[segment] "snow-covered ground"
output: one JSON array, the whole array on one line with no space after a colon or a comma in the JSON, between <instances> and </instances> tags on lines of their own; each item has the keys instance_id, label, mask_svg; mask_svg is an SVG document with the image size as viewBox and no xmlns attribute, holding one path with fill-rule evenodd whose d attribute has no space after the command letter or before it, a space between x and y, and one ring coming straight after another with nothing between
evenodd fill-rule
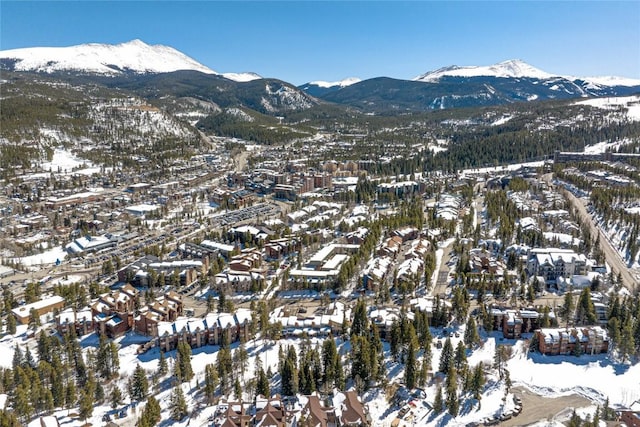
<instances>
[{"instance_id":1,"label":"snow-covered ground","mask_svg":"<svg viewBox=\"0 0 640 427\"><path fill-rule=\"evenodd\" d=\"M546 240L557 240L561 243L570 245L575 246L579 245L581 243L581 239L575 238L568 234L564 233L548 232L544 232L543 235Z\"/></svg>"},{"instance_id":2,"label":"snow-covered ground","mask_svg":"<svg viewBox=\"0 0 640 427\"><path fill-rule=\"evenodd\" d=\"M588 105L590 106L608 110L618 110L621 108L626 108L626 117L631 120L636 121L640 121L640 96L634 95L635 96L617 97L607 97L591 99L577 102L576 105Z\"/></svg>"},{"instance_id":3,"label":"snow-covered ground","mask_svg":"<svg viewBox=\"0 0 640 427\"><path fill-rule=\"evenodd\" d=\"M608 150L616 151L616 149L624 145L631 143L632 141L628 139L623 139L623 140L611 142L607 141L600 142L596 144L590 145L585 147L584 152L590 154L599 154L604 153Z\"/></svg>"},{"instance_id":4,"label":"snow-covered ground","mask_svg":"<svg viewBox=\"0 0 640 427\"><path fill-rule=\"evenodd\" d=\"M86 170L88 170L92 173L96 173L100 171L100 167L94 167L89 161L78 158L75 154L65 149L55 148L51 162L43 162L41 165L42 169L49 172L67 174L72 172L87 174Z\"/></svg>"},{"instance_id":5,"label":"snow-covered ground","mask_svg":"<svg viewBox=\"0 0 640 427\"><path fill-rule=\"evenodd\" d=\"M67 253L62 246L57 246L49 250L38 254L14 259L13 261L20 263L25 266L30 267L41 265L50 265L56 263L57 260L63 261L67 255Z\"/></svg>"},{"instance_id":6,"label":"snow-covered ground","mask_svg":"<svg viewBox=\"0 0 640 427\"><path fill-rule=\"evenodd\" d=\"M553 397L576 393L602 405L608 396L612 407L619 406L629 406L636 400L640 399L640 364L631 365L615 363L610 360L606 354L597 355L567 356L547 356L536 353L527 353L524 348L524 342L520 341L514 347L514 356L508 363L514 385L522 385L543 396Z\"/></svg>"},{"instance_id":7,"label":"snow-covered ground","mask_svg":"<svg viewBox=\"0 0 640 427\"><path fill-rule=\"evenodd\" d=\"M473 169L466 169L462 171L460 178L463 179L469 174L482 174L494 172L513 171L518 170L524 167L529 167L538 168L544 166L544 161L535 161L537 162L520 163L494 167L479 168Z\"/></svg>"}]
</instances>

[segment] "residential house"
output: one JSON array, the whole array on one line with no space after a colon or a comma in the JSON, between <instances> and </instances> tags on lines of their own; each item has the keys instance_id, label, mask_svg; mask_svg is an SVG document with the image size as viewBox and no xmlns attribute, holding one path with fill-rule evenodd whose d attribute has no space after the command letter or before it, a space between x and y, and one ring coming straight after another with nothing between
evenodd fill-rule
<instances>
[{"instance_id":1,"label":"residential house","mask_svg":"<svg viewBox=\"0 0 640 427\"><path fill-rule=\"evenodd\" d=\"M574 275L585 275L587 272L587 258L582 254L578 254L569 249L545 248L536 248L530 250L529 257L527 263L527 270L530 275L543 276L547 284L555 284L558 277L563 277L568 278Z\"/></svg>"},{"instance_id":2,"label":"residential house","mask_svg":"<svg viewBox=\"0 0 640 427\"><path fill-rule=\"evenodd\" d=\"M33 309L40 317L55 310L58 310L64 307L64 298L60 296L56 295L32 303L20 306L11 310L18 323L23 324L28 324L31 312Z\"/></svg>"},{"instance_id":3,"label":"residential house","mask_svg":"<svg viewBox=\"0 0 640 427\"><path fill-rule=\"evenodd\" d=\"M239 309L234 313L210 313L203 319L192 319L180 318L172 322L161 322L157 324L156 334L157 345L164 351L174 350L181 341L189 343L194 349L206 345L220 345L224 336L228 343L237 342L248 337L252 317L249 309Z\"/></svg>"},{"instance_id":4,"label":"residential house","mask_svg":"<svg viewBox=\"0 0 640 427\"><path fill-rule=\"evenodd\" d=\"M586 327L568 328L551 328L539 329L535 331L537 337L539 350L542 353L548 355L571 354L576 351L575 346L581 345L580 353L595 354L607 352L609 347L609 338L606 330L599 326L584 326Z\"/></svg>"},{"instance_id":5,"label":"residential house","mask_svg":"<svg viewBox=\"0 0 640 427\"><path fill-rule=\"evenodd\" d=\"M307 403L302 411L302 417L304 417L304 421L300 427L338 427L339 423L336 414L335 408L324 406L318 395L307 396Z\"/></svg>"},{"instance_id":6,"label":"residential house","mask_svg":"<svg viewBox=\"0 0 640 427\"><path fill-rule=\"evenodd\" d=\"M356 392L352 390L342 393L338 393L334 399L334 406L336 406L336 412L340 411L338 417L341 426L346 427L368 426L372 423L364 404L360 400Z\"/></svg>"},{"instance_id":7,"label":"residential house","mask_svg":"<svg viewBox=\"0 0 640 427\"><path fill-rule=\"evenodd\" d=\"M92 304L91 309L94 325L96 332L105 334L112 339L123 334L134 326L134 315L136 300L139 294L138 291L129 284L127 284L118 290L100 296L96 302Z\"/></svg>"},{"instance_id":8,"label":"residential house","mask_svg":"<svg viewBox=\"0 0 640 427\"><path fill-rule=\"evenodd\" d=\"M493 330L502 330L504 338L512 339L516 339L521 337L523 333L530 333L539 327L539 321L540 315L537 311L524 309L505 309L493 307L490 312L493 319Z\"/></svg>"},{"instance_id":9,"label":"residential house","mask_svg":"<svg viewBox=\"0 0 640 427\"><path fill-rule=\"evenodd\" d=\"M256 398L255 405L255 409L254 426L258 427L286 427L291 425L292 418L290 413L286 410L281 398L277 395L271 398L266 398L261 395Z\"/></svg>"},{"instance_id":10,"label":"residential house","mask_svg":"<svg viewBox=\"0 0 640 427\"><path fill-rule=\"evenodd\" d=\"M69 330L73 329L78 337L86 335L94 330L93 319L92 313L90 309L87 309L76 312L72 307L59 313L56 317L56 329L63 337Z\"/></svg>"}]
</instances>

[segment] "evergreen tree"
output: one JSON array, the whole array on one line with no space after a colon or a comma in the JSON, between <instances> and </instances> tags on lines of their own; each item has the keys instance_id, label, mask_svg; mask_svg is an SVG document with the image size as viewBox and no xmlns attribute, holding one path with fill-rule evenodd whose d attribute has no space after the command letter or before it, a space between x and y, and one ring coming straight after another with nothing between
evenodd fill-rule
<instances>
[{"instance_id":1,"label":"evergreen tree","mask_svg":"<svg viewBox=\"0 0 640 427\"><path fill-rule=\"evenodd\" d=\"M91 389L86 389L82 391L81 396L79 402L79 412L80 418L86 421L91 416L93 412L94 400L94 394Z\"/></svg>"},{"instance_id":2,"label":"evergreen tree","mask_svg":"<svg viewBox=\"0 0 640 427\"><path fill-rule=\"evenodd\" d=\"M194 374L191 364L191 348L188 343L182 341L178 343L177 350L176 365L180 369L176 368L176 377L178 382L189 381L193 378ZM178 374L180 375L178 378Z\"/></svg>"},{"instance_id":3,"label":"evergreen tree","mask_svg":"<svg viewBox=\"0 0 640 427\"><path fill-rule=\"evenodd\" d=\"M73 381L69 381L66 387L65 392L65 407L70 408L74 406L76 401L76 389L75 384Z\"/></svg>"},{"instance_id":4,"label":"evergreen tree","mask_svg":"<svg viewBox=\"0 0 640 427\"><path fill-rule=\"evenodd\" d=\"M454 367L460 372L467 367L466 349L462 341L458 341L455 352L454 361Z\"/></svg>"},{"instance_id":5,"label":"evergreen tree","mask_svg":"<svg viewBox=\"0 0 640 427\"><path fill-rule=\"evenodd\" d=\"M132 377L129 383L129 393L132 401L140 401L144 400L147 396L148 392L148 381L146 375L143 368L138 364L137 364Z\"/></svg>"},{"instance_id":6,"label":"evergreen tree","mask_svg":"<svg viewBox=\"0 0 640 427\"><path fill-rule=\"evenodd\" d=\"M172 393L169 407L170 413L171 418L176 421L181 421L187 414L187 405L185 397L181 386L179 385L174 388Z\"/></svg>"},{"instance_id":7,"label":"evergreen tree","mask_svg":"<svg viewBox=\"0 0 640 427\"><path fill-rule=\"evenodd\" d=\"M27 387L23 384L19 384L15 390L13 397L13 401L12 406L14 411L19 418L25 421L29 419L33 412L33 408L30 402L29 395L29 391Z\"/></svg>"},{"instance_id":8,"label":"evergreen tree","mask_svg":"<svg viewBox=\"0 0 640 427\"><path fill-rule=\"evenodd\" d=\"M483 387L486 381L483 370L482 364L479 364L474 367L472 377L470 390L473 394L474 398L479 401L481 400Z\"/></svg>"},{"instance_id":9,"label":"evergreen tree","mask_svg":"<svg viewBox=\"0 0 640 427\"><path fill-rule=\"evenodd\" d=\"M34 308L33 307L30 311L29 316L29 322L28 320L29 329L34 329L34 330L41 325L40 318L38 311Z\"/></svg>"},{"instance_id":10,"label":"evergreen tree","mask_svg":"<svg viewBox=\"0 0 640 427\"><path fill-rule=\"evenodd\" d=\"M444 409L444 403L443 399L442 388L438 386L434 400L433 409L436 414L437 414L441 413Z\"/></svg>"},{"instance_id":11,"label":"evergreen tree","mask_svg":"<svg viewBox=\"0 0 640 427\"><path fill-rule=\"evenodd\" d=\"M573 299L573 293L571 287L565 294L562 307L562 316L565 322L568 327L569 322L572 318L575 305Z\"/></svg>"},{"instance_id":12,"label":"evergreen tree","mask_svg":"<svg viewBox=\"0 0 640 427\"><path fill-rule=\"evenodd\" d=\"M113 386L113 387L110 394L110 398L111 408L115 409L116 408L120 405L122 404L123 398L122 393L120 389L117 384Z\"/></svg>"},{"instance_id":13,"label":"evergreen tree","mask_svg":"<svg viewBox=\"0 0 640 427\"><path fill-rule=\"evenodd\" d=\"M298 373L297 369L295 365L295 360L288 357L285 361L281 375L282 383L282 394L285 396L294 396L298 391ZM260 383L260 377L259 380Z\"/></svg>"},{"instance_id":14,"label":"evergreen tree","mask_svg":"<svg viewBox=\"0 0 640 427\"><path fill-rule=\"evenodd\" d=\"M579 323L588 325L592 325L597 323L597 318L594 305L591 299L591 292L590 288L585 288L581 293L578 300L577 308L576 317Z\"/></svg>"},{"instance_id":15,"label":"evergreen tree","mask_svg":"<svg viewBox=\"0 0 640 427\"><path fill-rule=\"evenodd\" d=\"M212 364L207 364L205 368L205 383L204 390L205 396L208 402L212 402L214 398L216 388L218 384L218 377L216 367Z\"/></svg>"},{"instance_id":16,"label":"evergreen tree","mask_svg":"<svg viewBox=\"0 0 640 427\"><path fill-rule=\"evenodd\" d=\"M445 373L449 372L449 368L453 365L453 358L454 354L452 344L450 338L447 337L446 339L441 353L439 367L439 372L443 372Z\"/></svg>"},{"instance_id":17,"label":"evergreen tree","mask_svg":"<svg viewBox=\"0 0 640 427\"><path fill-rule=\"evenodd\" d=\"M21 427L21 424L18 418L16 413L13 411L2 409L0 412L0 426L5 427Z\"/></svg>"},{"instance_id":18,"label":"evergreen tree","mask_svg":"<svg viewBox=\"0 0 640 427\"><path fill-rule=\"evenodd\" d=\"M405 383L408 389L412 389L415 388L417 380L417 367L416 356L413 341L410 341L407 354L407 359L405 365Z\"/></svg>"},{"instance_id":19,"label":"evergreen tree","mask_svg":"<svg viewBox=\"0 0 640 427\"><path fill-rule=\"evenodd\" d=\"M463 339L466 346L470 348L477 347L480 343L480 339L475 321L473 317L469 317L467 322Z\"/></svg>"},{"instance_id":20,"label":"evergreen tree","mask_svg":"<svg viewBox=\"0 0 640 427\"><path fill-rule=\"evenodd\" d=\"M631 316L627 316L627 318L622 328L621 335L621 340L619 346L619 350L622 357L623 361L625 361L633 355L635 351L635 344L633 332L632 320Z\"/></svg>"},{"instance_id":21,"label":"evergreen tree","mask_svg":"<svg viewBox=\"0 0 640 427\"><path fill-rule=\"evenodd\" d=\"M257 380L256 387L256 394L269 398L271 397L269 382L268 378L261 366L258 370ZM283 381L283 395L290 396L294 394L285 394L284 389L285 386ZM291 360L286 360L285 364L291 364ZM291 392L291 389L287 389L288 392ZM287 386L290 387L290 385Z\"/></svg>"},{"instance_id":22,"label":"evergreen tree","mask_svg":"<svg viewBox=\"0 0 640 427\"><path fill-rule=\"evenodd\" d=\"M351 326L351 335L364 336L369 334L367 310L366 304L364 300L360 299L356 304L356 306L354 310L353 319Z\"/></svg>"},{"instance_id":23,"label":"evergreen tree","mask_svg":"<svg viewBox=\"0 0 640 427\"><path fill-rule=\"evenodd\" d=\"M459 400L457 394L457 377L455 369L452 365L449 370L447 375L446 388L446 406L448 410L452 417L457 417L459 410Z\"/></svg>"},{"instance_id":24,"label":"evergreen tree","mask_svg":"<svg viewBox=\"0 0 640 427\"><path fill-rule=\"evenodd\" d=\"M159 404L157 400L151 395L147 400L146 404L139 419L137 420L136 427L152 427L156 425L160 422L161 418L161 409Z\"/></svg>"},{"instance_id":25,"label":"evergreen tree","mask_svg":"<svg viewBox=\"0 0 640 427\"><path fill-rule=\"evenodd\" d=\"M95 386L95 390L94 397L96 402L101 403L104 401L105 396L104 389L101 383L102 382L97 381Z\"/></svg>"},{"instance_id":26,"label":"evergreen tree","mask_svg":"<svg viewBox=\"0 0 640 427\"><path fill-rule=\"evenodd\" d=\"M167 361L165 355L163 351L160 351L160 354L158 364L158 375L160 376L164 376L168 371L168 366Z\"/></svg>"},{"instance_id":27,"label":"evergreen tree","mask_svg":"<svg viewBox=\"0 0 640 427\"><path fill-rule=\"evenodd\" d=\"M6 320L7 328L7 333L13 335L16 333L17 326L15 317L11 314L10 313L7 317L7 322Z\"/></svg>"}]
</instances>

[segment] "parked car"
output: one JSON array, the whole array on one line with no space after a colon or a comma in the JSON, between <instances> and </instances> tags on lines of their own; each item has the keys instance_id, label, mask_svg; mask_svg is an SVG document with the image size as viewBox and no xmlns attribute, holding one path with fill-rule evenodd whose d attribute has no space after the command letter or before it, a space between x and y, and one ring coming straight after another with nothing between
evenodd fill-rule
<instances>
[{"instance_id":1,"label":"parked car","mask_svg":"<svg viewBox=\"0 0 640 427\"><path fill-rule=\"evenodd\" d=\"M398 418L402 419L411 409L410 406L406 405L399 411L398 416Z\"/></svg>"}]
</instances>

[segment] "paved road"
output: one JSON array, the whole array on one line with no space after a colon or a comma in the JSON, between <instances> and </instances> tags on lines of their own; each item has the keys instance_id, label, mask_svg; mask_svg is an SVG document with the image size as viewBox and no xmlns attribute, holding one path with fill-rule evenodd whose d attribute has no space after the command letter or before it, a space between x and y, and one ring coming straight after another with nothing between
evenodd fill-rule
<instances>
[{"instance_id":1,"label":"paved road","mask_svg":"<svg viewBox=\"0 0 640 427\"><path fill-rule=\"evenodd\" d=\"M576 197L568 191L564 190L565 196L578 212L581 219L584 224L588 224L592 236L596 236L600 235L600 246L605 256L607 262L611 267L616 276L620 272L623 283L626 288L632 291L638 286L637 281L625 262L618 253L612 246L610 242L595 223L587 211L585 205L585 201Z\"/></svg>"},{"instance_id":2,"label":"paved road","mask_svg":"<svg viewBox=\"0 0 640 427\"><path fill-rule=\"evenodd\" d=\"M450 261L451 255L452 244L449 244L447 247L443 248L443 254L438 274L437 281L435 288L431 292L432 295L439 295L443 296L446 294L446 290L448 286L448 282L449 268L448 262Z\"/></svg>"},{"instance_id":3,"label":"paved road","mask_svg":"<svg viewBox=\"0 0 640 427\"><path fill-rule=\"evenodd\" d=\"M577 210L582 222L588 225L592 236L596 236L600 235L600 246L605 256L606 261L611 267L615 274L621 273L623 285L632 292L638 286L638 282L625 262L613 247L608 239L602 232L586 209L586 202L578 198L570 192L566 190L562 190L565 197L573 207ZM543 174L543 179L552 187L552 174Z\"/></svg>"}]
</instances>

